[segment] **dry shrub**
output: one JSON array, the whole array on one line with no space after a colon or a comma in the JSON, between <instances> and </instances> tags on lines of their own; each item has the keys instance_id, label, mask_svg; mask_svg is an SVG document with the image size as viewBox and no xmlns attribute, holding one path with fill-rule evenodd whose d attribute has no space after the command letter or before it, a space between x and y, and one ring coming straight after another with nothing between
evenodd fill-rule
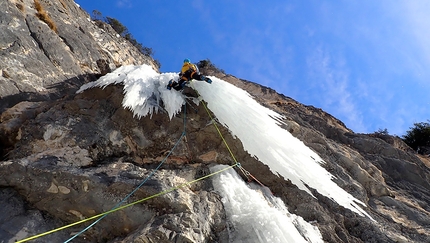
<instances>
[{"instance_id":1,"label":"dry shrub","mask_svg":"<svg viewBox=\"0 0 430 243\"><path fill-rule=\"evenodd\" d=\"M11 77L7 71L6 70L2 70L2 76L5 78L10 78Z\"/></svg>"},{"instance_id":2,"label":"dry shrub","mask_svg":"<svg viewBox=\"0 0 430 243\"><path fill-rule=\"evenodd\" d=\"M60 0L60 2L64 8L65 9L67 10L67 6L64 1L65 0Z\"/></svg>"},{"instance_id":3,"label":"dry shrub","mask_svg":"<svg viewBox=\"0 0 430 243\"><path fill-rule=\"evenodd\" d=\"M57 30L57 28L54 22L47 13L44 9L42 5L40 4L39 0L34 0L35 7L37 11L37 12L36 16L41 20L47 24L54 32L58 33Z\"/></svg>"},{"instance_id":4,"label":"dry shrub","mask_svg":"<svg viewBox=\"0 0 430 243\"><path fill-rule=\"evenodd\" d=\"M25 12L24 6L20 3L16 3L16 7L23 13Z\"/></svg>"}]
</instances>

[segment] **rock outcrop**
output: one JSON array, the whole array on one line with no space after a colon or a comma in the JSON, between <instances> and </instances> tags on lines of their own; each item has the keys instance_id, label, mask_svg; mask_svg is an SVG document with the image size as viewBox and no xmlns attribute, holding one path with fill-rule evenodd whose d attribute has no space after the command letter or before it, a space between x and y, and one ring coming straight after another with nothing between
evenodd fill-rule
<instances>
[{"instance_id":1,"label":"rock outcrop","mask_svg":"<svg viewBox=\"0 0 430 243\"><path fill-rule=\"evenodd\" d=\"M132 64L153 64L151 58L143 55L106 26L102 28L71 0L49 1L38 0L57 28L51 27L39 18L33 0L8 0L0 2L0 72L0 109L0 242L11 242L72 223L112 209L150 174L177 144L172 154L153 175L127 202L139 200L208 174L211 164L230 164L230 156L217 132L210 124L211 120L203 109L188 108L186 123L187 135L180 142L185 120L179 115L171 120L163 113L138 119L121 106L123 94L121 85L112 85L104 89L94 88L79 94L74 93L84 82L92 81L121 65ZM257 101L284 116L287 130L302 141L327 162L324 166L334 176L337 184L367 205L366 211L375 221L356 215L315 191L315 199L288 181L275 175L265 166L247 153L239 140L230 136L226 128L220 128L237 159L277 196L281 198L290 211L317 226L326 242L430 242L430 160L415 153L397 137L378 134L356 134L337 119L318 108L304 105L269 88L225 74L214 69L201 69L205 74L216 76L248 91ZM111 214L72 242L229 242L228 226L222 202L209 180L202 180ZM62 242L83 228L79 225L34 240L33 242Z\"/></svg>"},{"instance_id":2,"label":"rock outcrop","mask_svg":"<svg viewBox=\"0 0 430 243\"><path fill-rule=\"evenodd\" d=\"M272 176L263 176L262 181L274 191L280 190L289 208L309 221L327 222L327 230L324 235L324 240L331 242L424 242L428 241L430 236L429 213L429 200L430 172L429 161L427 157L418 155L399 138L387 135L377 134L357 134L349 129L340 121L320 109L310 106L306 106L269 88L213 70L202 70L216 76L246 90L262 104L285 116L286 129L315 151L327 162L326 169L336 177L335 181L356 198L366 202L372 213L371 216L378 221L379 225L371 224L361 218L353 217L353 219L343 216L339 217L323 213L337 211L332 206L326 207L332 203L323 198L318 198L319 203L310 207L307 201L301 198L297 204L291 203L297 201L295 193L285 191L274 183L266 180ZM250 169L250 173L260 173L259 168ZM358 228L365 227L360 230L348 228L354 225ZM338 222L333 227L333 219ZM326 226L319 225L320 230ZM316 216L313 212L320 212ZM344 237L349 235L354 237Z\"/></svg>"},{"instance_id":3,"label":"rock outcrop","mask_svg":"<svg viewBox=\"0 0 430 243\"><path fill-rule=\"evenodd\" d=\"M126 40L121 37L108 25L91 21L89 14L85 12L72 0L49 1L45 0L7 0L0 3L0 89L0 111L15 104L21 100L41 101L58 97L64 95L65 91L73 91L82 84L100 75L104 75L119 66L130 64L153 64L152 58L145 56ZM40 7L36 8L37 2Z\"/></svg>"}]
</instances>

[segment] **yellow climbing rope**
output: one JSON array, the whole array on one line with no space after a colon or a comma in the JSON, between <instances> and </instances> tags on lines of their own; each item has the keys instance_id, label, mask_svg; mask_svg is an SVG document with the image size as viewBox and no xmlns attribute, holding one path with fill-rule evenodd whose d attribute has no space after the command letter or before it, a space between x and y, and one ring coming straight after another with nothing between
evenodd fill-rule
<instances>
[{"instance_id":1,"label":"yellow climbing rope","mask_svg":"<svg viewBox=\"0 0 430 243\"><path fill-rule=\"evenodd\" d=\"M220 130L217 125L215 120L212 116L210 112L205 103L205 102L202 101L201 103L202 103L208 115L216 129L218 133L223 141L223 142L227 148L232 158L235 163L239 163L238 162L235 157L228 144L224 138ZM191 84L192 88L196 91L197 95L201 97L201 96L197 90L195 88L192 82Z\"/></svg>"},{"instance_id":2,"label":"yellow climbing rope","mask_svg":"<svg viewBox=\"0 0 430 243\"><path fill-rule=\"evenodd\" d=\"M111 210L105 212L68 225L63 226L31 237L23 239L19 241L15 241L18 243L25 242L45 236L62 230L67 228L87 222L91 220L97 219L104 216L109 214L126 208L145 201L174 191L191 184L210 177L227 170L236 166L243 172L246 177L250 176L259 183L262 184L239 164L228 144L217 125L215 120L210 113L205 103L201 102L213 123L215 127L223 142L227 148L234 162L235 163L225 168L207 175L191 181L184 183L161 192L142 199L136 201L122 206L119 206Z\"/></svg>"},{"instance_id":3,"label":"yellow climbing rope","mask_svg":"<svg viewBox=\"0 0 430 243\"><path fill-rule=\"evenodd\" d=\"M168 193L199 181L215 175L222 172L234 167L236 164L230 166L220 170L207 175L191 181L189 182L184 183L161 192L142 199L136 201L116 208L105 212L74 223L64 226L58 228L41 234L37 235L18 241L16 241L17 243L26 242L55 232L86 222L103 216L126 208L145 201Z\"/></svg>"},{"instance_id":4,"label":"yellow climbing rope","mask_svg":"<svg viewBox=\"0 0 430 243\"><path fill-rule=\"evenodd\" d=\"M235 157L228 144L222 134L216 123L216 122L210 113L207 107L204 102L201 102L203 105L210 118L222 140L223 140L223 142L227 148L231 156L235 163L239 163L238 162Z\"/></svg>"},{"instance_id":5,"label":"yellow climbing rope","mask_svg":"<svg viewBox=\"0 0 430 243\"><path fill-rule=\"evenodd\" d=\"M244 175L248 180L249 181L251 181L248 176L250 176L260 184L262 185L264 185L260 182L246 170L245 170L237 160L234 155L228 144L217 125L216 121L215 120L212 116L210 112L205 103L205 102L202 101L201 103L202 103L205 109L213 124L221 138L223 142L227 148L234 162L234 163L238 165L238 167ZM192 88L197 92L197 94L201 97L197 90L195 89L193 85L192 84Z\"/></svg>"}]
</instances>

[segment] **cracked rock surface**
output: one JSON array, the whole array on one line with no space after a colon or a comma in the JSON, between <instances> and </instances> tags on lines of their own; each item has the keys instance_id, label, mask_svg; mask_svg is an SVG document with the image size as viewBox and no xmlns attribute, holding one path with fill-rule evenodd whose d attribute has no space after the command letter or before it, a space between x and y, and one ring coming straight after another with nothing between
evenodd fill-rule
<instances>
[{"instance_id":1,"label":"cracked rock surface","mask_svg":"<svg viewBox=\"0 0 430 243\"><path fill-rule=\"evenodd\" d=\"M152 59L141 54L129 43L116 35L110 27L90 20L88 15L71 0L39 1L56 26L56 31L37 17L33 0L5 0L0 2L0 242L10 242L61 227L112 209L150 174L166 156L181 136L184 124L182 114L170 120L164 112L137 120L129 110L122 108L123 90L122 85L110 85L104 89L94 88L79 94L74 93L84 83L94 80L121 65L134 64L148 64L157 69ZM356 215L310 188L315 197L299 189L288 180L273 174L269 168L247 153L239 140L230 135L227 128L220 128L238 161L284 202L290 212L317 226L326 242L430 242L430 159L416 154L400 138L382 134L355 134L339 120L320 109L302 104L269 88L208 68L201 68L202 73L215 76L246 90L261 104L285 116L283 127L317 153L326 162L325 169L334 175L334 181L347 192L366 204L365 210L375 221ZM214 190L210 180L203 180L110 215L72 242L200 242L229 242L229 228L221 198ZM208 174L210 165L231 163L230 155L203 108L187 109L187 134L164 164L126 203L139 200ZM83 229L82 225L66 229L31 242L63 242Z\"/></svg>"}]
</instances>

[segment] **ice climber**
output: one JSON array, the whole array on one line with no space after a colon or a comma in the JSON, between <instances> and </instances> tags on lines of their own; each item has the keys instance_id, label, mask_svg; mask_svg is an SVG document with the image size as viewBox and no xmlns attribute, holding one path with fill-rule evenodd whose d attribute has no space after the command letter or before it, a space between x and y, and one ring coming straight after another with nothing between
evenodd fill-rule
<instances>
[{"instance_id":1,"label":"ice climber","mask_svg":"<svg viewBox=\"0 0 430 243\"><path fill-rule=\"evenodd\" d=\"M166 88L170 90L173 86L174 89L179 91L180 90L184 88L187 82L191 81L192 79L200 81L205 81L210 84L211 82L212 84L212 80L200 74L198 67L190 62L190 58L189 60L188 58L184 60L182 68L180 74L179 72L179 77L178 82L174 81L173 79L169 81L169 82Z\"/></svg>"}]
</instances>

